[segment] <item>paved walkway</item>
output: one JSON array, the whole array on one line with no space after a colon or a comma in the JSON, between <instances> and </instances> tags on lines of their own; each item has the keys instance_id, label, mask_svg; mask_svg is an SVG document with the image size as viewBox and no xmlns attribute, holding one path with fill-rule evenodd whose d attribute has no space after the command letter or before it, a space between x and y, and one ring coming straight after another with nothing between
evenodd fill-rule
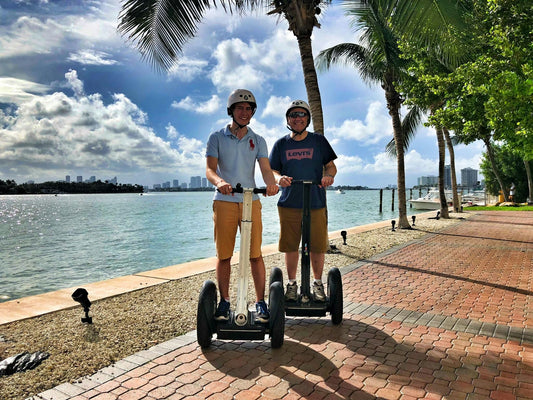
<instances>
[{"instance_id":1,"label":"paved walkway","mask_svg":"<svg viewBox=\"0 0 533 400\"><path fill-rule=\"evenodd\" d=\"M334 327L328 318L287 318L285 342L281 349L271 350L269 341L214 341L210 349L202 351L196 343L196 333L192 332L133 355L73 384L63 384L40 394L35 399L224 399L420 399L533 399L533 212L483 212L437 234L429 234L422 239L343 269L344 322Z\"/></svg>"}]
</instances>

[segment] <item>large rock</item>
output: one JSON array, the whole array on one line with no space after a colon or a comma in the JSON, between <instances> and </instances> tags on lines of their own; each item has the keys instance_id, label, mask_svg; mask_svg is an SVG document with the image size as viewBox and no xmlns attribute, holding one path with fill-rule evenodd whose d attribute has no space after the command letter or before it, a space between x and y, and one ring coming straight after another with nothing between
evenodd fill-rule
<instances>
[{"instance_id":1,"label":"large rock","mask_svg":"<svg viewBox=\"0 0 533 400\"><path fill-rule=\"evenodd\" d=\"M34 353L24 352L11 357L7 358L0 362L0 376L13 374L17 372L20 372L32 369L38 366L41 362L49 357L49 353L39 351Z\"/></svg>"}]
</instances>

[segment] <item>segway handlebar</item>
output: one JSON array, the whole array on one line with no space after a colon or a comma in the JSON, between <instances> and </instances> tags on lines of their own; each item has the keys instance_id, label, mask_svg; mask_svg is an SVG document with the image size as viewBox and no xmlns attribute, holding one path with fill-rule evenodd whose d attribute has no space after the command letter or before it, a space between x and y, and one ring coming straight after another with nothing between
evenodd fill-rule
<instances>
[{"instance_id":1,"label":"segway handlebar","mask_svg":"<svg viewBox=\"0 0 533 400\"><path fill-rule=\"evenodd\" d=\"M244 188L242 187L240 183L237 183L236 187L232 188L232 193L242 193L244 192ZM253 193L258 194L266 194L266 188L254 188L253 191Z\"/></svg>"},{"instance_id":2,"label":"segway handlebar","mask_svg":"<svg viewBox=\"0 0 533 400\"><path fill-rule=\"evenodd\" d=\"M243 193L244 191L244 189L240 183L237 183L236 187L232 187L232 192L230 193ZM258 194L265 194L266 196L267 190L266 188L265 188L254 188L253 191L253 193ZM218 188L217 191L219 191Z\"/></svg>"}]
</instances>

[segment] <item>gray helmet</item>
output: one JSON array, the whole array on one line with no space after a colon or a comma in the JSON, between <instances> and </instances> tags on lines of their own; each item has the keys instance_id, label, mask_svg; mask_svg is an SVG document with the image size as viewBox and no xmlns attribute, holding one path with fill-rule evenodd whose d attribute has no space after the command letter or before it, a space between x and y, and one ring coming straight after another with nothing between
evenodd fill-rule
<instances>
[{"instance_id":1,"label":"gray helmet","mask_svg":"<svg viewBox=\"0 0 533 400\"><path fill-rule=\"evenodd\" d=\"M257 104L254 95L249 90L243 89L236 89L229 95L227 105L227 111L228 115L232 116L234 105L241 102L246 102L250 104L253 109L254 114L257 107Z\"/></svg>"},{"instance_id":2,"label":"gray helmet","mask_svg":"<svg viewBox=\"0 0 533 400\"><path fill-rule=\"evenodd\" d=\"M296 100L292 101L288 108L286 112L286 117L288 117L288 115L292 109L297 108L302 108L306 110L308 114L309 117L311 117L311 111L309 106L305 101L301 100Z\"/></svg>"}]
</instances>

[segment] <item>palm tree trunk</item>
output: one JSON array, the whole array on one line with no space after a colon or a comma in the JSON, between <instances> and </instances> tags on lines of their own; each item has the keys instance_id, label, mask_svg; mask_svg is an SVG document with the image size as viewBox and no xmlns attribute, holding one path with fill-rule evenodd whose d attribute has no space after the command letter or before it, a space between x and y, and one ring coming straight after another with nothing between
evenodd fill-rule
<instances>
[{"instance_id":1,"label":"palm tree trunk","mask_svg":"<svg viewBox=\"0 0 533 400\"><path fill-rule=\"evenodd\" d=\"M311 43L311 36L307 34L295 35L298 43L303 71L305 86L312 115L313 129L315 133L324 134L324 125L320 91L319 88L317 75L315 67Z\"/></svg>"},{"instance_id":2,"label":"palm tree trunk","mask_svg":"<svg viewBox=\"0 0 533 400\"><path fill-rule=\"evenodd\" d=\"M526 159L523 160L525 166L527 179L528 183L528 194L529 192L528 199L528 204L529 204L533 203L533 177L531 171L530 165L530 161Z\"/></svg>"},{"instance_id":3,"label":"palm tree trunk","mask_svg":"<svg viewBox=\"0 0 533 400\"><path fill-rule=\"evenodd\" d=\"M405 179L404 148L404 140L400 115L399 112L401 101L400 96L394 89L390 90L385 89L385 93L387 104L392 121L394 138L395 142L397 161L397 172L398 200L399 220L398 227L402 229L411 229L407 216Z\"/></svg>"},{"instance_id":4,"label":"palm tree trunk","mask_svg":"<svg viewBox=\"0 0 533 400\"><path fill-rule=\"evenodd\" d=\"M445 193L444 168L445 164L445 143L443 131L442 127L438 126L437 125L436 130L438 146L439 160L439 164L438 168L439 172L438 178L439 184L440 209L441 213L440 216L443 218L449 218L448 205Z\"/></svg>"},{"instance_id":5,"label":"palm tree trunk","mask_svg":"<svg viewBox=\"0 0 533 400\"><path fill-rule=\"evenodd\" d=\"M502 193L503 193L505 201L508 201L508 192L505 186L495 160L494 153L490 140L490 135L484 135L483 141L485 145L487 150L487 154L494 174L499 184Z\"/></svg>"},{"instance_id":6,"label":"palm tree trunk","mask_svg":"<svg viewBox=\"0 0 533 400\"><path fill-rule=\"evenodd\" d=\"M457 183L455 167L455 159L453 143L452 143L449 132L447 128L443 128L444 138L445 136L446 143L450 157L450 163L451 175L453 198L453 208L455 212L462 212L461 205L458 194L457 189Z\"/></svg>"}]
</instances>

